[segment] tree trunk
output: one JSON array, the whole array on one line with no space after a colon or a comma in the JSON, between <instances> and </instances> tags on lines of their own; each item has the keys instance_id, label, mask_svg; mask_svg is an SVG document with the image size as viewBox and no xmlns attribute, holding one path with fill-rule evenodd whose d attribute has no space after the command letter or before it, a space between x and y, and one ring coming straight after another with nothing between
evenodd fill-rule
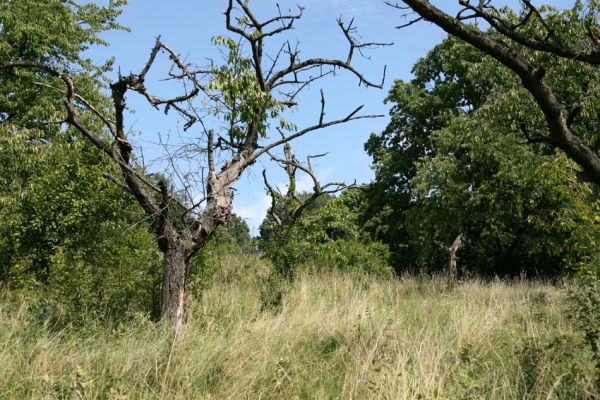
<instances>
[{"instance_id":1,"label":"tree trunk","mask_svg":"<svg viewBox=\"0 0 600 400\"><path fill-rule=\"evenodd\" d=\"M461 233L455 240L451 246L448 246L443 243L439 241L435 240L434 241L443 251L447 252L449 261L448 272L449 277L453 280L456 280L458 274L457 267L457 261L458 257L457 257L456 253L462 244L463 235Z\"/></svg>"},{"instance_id":2,"label":"tree trunk","mask_svg":"<svg viewBox=\"0 0 600 400\"><path fill-rule=\"evenodd\" d=\"M162 291L161 320L169 322L174 325L176 332L179 332L183 324L184 312L187 294L186 289L187 262L185 255L185 246L181 243L169 244L164 254L163 282Z\"/></svg>"},{"instance_id":3,"label":"tree trunk","mask_svg":"<svg viewBox=\"0 0 600 400\"><path fill-rule=\"evenodd\" d=\"M452 280L456 280L457 278L457 260L456 251L453 251L449 252L449 272L448 270L449 275Z\"/></svg>"}]
</instances>

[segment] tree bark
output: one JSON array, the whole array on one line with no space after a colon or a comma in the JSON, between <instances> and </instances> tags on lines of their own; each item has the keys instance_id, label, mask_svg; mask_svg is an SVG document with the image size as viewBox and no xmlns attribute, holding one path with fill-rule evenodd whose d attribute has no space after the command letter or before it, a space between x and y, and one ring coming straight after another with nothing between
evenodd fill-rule
<instances>
[{"instance_id":1,"label":"tree bark","mask_svg":"<svg viewBox=\"0 0 600 400\"><path fill-rule=\"evenodd\" d=\"M204 85L202 76L217 80L212 70L193 72L177 53L157 39L146 63L138 74L120 75L110 86L115 117L106 117L75 91L75 79L53 65L34 60L0 60L0 69L25 68L39 70L63 81L66 87L63 100L67 111L66 122L78 130L96 147L111 158L121 171L125 183L115 182L133 195L148 217L150 228L164 257L163 283L161 299L161 320L171 324L179 331L183 324L186 299L186 282L189 263L194 254L203 249L214 230L226 222L233 209L233 185L248 166L254 164L257 158L280 146L311 132L361 119L383 117L383 115L359 115L362 105L341 119L325 121L325 97L321 95L321 110L318 123L266 144L259 146L259 141L268 137L265 122L268 114L279 107L296 105L294 98L310 83L325 77L339 69L344 69L358 78L361 86L382 88L385 80L385 67L381 84L372 83L352 65L352 56L356 50L387 45L382 43L359 43L354 37L355 29L352 22L346 26L342 21L337 21L349 43L347 60L316 58L300 60L300 51L289 49L289 64L285 63L282 69L277 57L273 60L268 74L263 71L263 59L264 39L293 29L294 22L301 18L303 8L299 7L299 14L279 15L260 23L250 10L246 0L229 0L226 14L226 28L249 46L253 57L253 71L263 95L251 100L254 116L251 120L232 122L222 133L232 133L239 123L247 126L231 143L219 136L215 143L215 131L208 129L206 145L199 141L197 155L207 153L208 174L189 178L190 182L181 182L185 191L203 182L202 198L194 205L196 196L188 192L184 201L170 187L166 180L156 182L136 160L133 147L127 140L125 120L126 94L131 91L140 94L155 108L164 108L165 113L174 108L185 121L184 131L199 120L188 104L199 94L207 95L203 100L219 103L222 94L231 93L235 105L246 98L224 88L221 94L215 94ZM170 98L154 97L143 83L160 52L166 52L173 67L180 72L169 77L192 87L183 94ZM78 117L83 108L105 123L101 132L86 124L87 118ZM172 170L177 173L178 156L189 157L187 151L178 155L179 151L167 152ZM321 187L313 176L320 193L332 193L339 190L340 184L329 184ZM234 10L242 13L245 24L232 23ZM232 157L215 162L216 151L228 154L232 150ZM275 92L283 96L276 107L263 99L274 99ZM176 213L181 215L185 227L174 220ZM113 136L110 141L104 136L105 130ZM311 71L318 67L321 71L313 76ZM226 117L228 111L224 110L219 113ZM304 171L312 174L310 166ZM302 209L297 207L295 213L299 214Z\"/></svg>"},{"instance_id":2,"label":"tree bark","mask_svg":"<svg viewBox=\"0 0 600 400\"><path fill-rule=\"evenodd\" d=\"M457 257L456 253L462 244L462 234L460 234L455 240L451 246L448 246L439 241L435 240L434 241L440 248L448 254L448 263L449 261L448 270L448 275L452 280L456 280L458 276L457 261L458 257Z\"/></svg>"},{"instance_id":3,"label":"tree bark","mask_svg":"<svg viewBox=\"0 0 600 400\"><path fill-rule=\"evenodd\" d=\"M451 251L450 253L449 251L449 275L451 279L456 280L457 278L458 273L457 268L457 258L456 253L455 251Z\"/></svg>"},{"instance_id":4,"label":"tree bark","mask_svg":"<svg viewBox=\"0 0 600 400\"><path fill-rule=\"evenodd\" d=\"M187 297L186 286L186 280L188 261L185 254L185 246L181 243L169 243L164 252L163 284L162 291L161 320L168 321L174 325L176 332L180 331L183 325L184 313L185 305Z\"/></svg>"}]
</instances>

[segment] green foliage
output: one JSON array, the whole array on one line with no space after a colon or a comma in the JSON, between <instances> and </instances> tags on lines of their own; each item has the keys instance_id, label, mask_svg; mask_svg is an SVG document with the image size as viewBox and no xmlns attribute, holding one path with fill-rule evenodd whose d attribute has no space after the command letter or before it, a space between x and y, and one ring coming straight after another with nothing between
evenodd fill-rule
<instances>
[{"instance_id":1,"label":"green foliage","mask_svg":"<svg viewBox=\"0 0 600 400\"><path fill-rule=\"evenodd\" d=\"M82 323L86 320L116 320L139 313L155 315L159 307L160 255L152 238L144 228L143 217L133 199L121 189L105 178L105 174L118 175L112 164L76 132L60 123L66 117L60 94L63 89L63 83L49 76L24 70L3 70L0 74L0 224L0 282L31 297L39 312L54 321ZM10 1L0 3L0 60L26 59L43 61L73 74L77 82L78 93L99 110L106 110L111 101L101 92L105 85L102 74L110 69L111 62L98 66L82 55L90 46L106 44L98 34L110 29L123 29L116 21L125 0L109 1L105 7L94 3L81 4L74 1L49 0L39 1ZM82 111L81 118L100 131L103 125L97 118Z\"/></svg>"},{"instance_id":2,"label":"green foliage","mask_svg":"<svg viewBox=\"0 0 600 400\"><path fill-rule=\"evenodd\" d=\"M139 223L143 218L132 198L102 176L109 170L105 162L85 141L46 143L1 131L0 144L0 218L3 222L0 227L0 281L35 296L39 294L46 307L54 308L57 318L81 320L83 314L90 318L120 318L132 312L155 312L158 306L156 290L160 281L160 256L152 238Z\"/></svg>"},{"instance_id":3,"label":"green foliage","mask_svg":"<svg viewBox=\"0 0 600 400\"><path fill-rule=\"evenodd\" d=\"M365 190L368 205L361 212L360 222L372 236L390 244L396 270L413 269L436 270L445 266L444 256L434 244L432 239L450 242L460 233L466 234L466 243L459 253L463 272L515 275L521 273L553 275L565 271L564 264L574 267L594 251L591 245L598 237L590 216L596 207L593 189L577 181L577 168L563 156L542 144L528 144L524 132L535 142L547 132L545 119L529 95L507 69L466 44L450 36L413 67L415 78L409 83L397 81L386 100L394 103L391 122L383 133L371 137L365 148L373 156L376 181ZM531 52L527 56L537 64L545 62L548 68L546 79L567 105L583 96L587 107L598 102L599 73L591 67L577 62ZM598 116L589 112L575 119L572 128L590 143L597 141ZM579 34L565 25L566 36Z\"/></svg>"},{"instance_id":4,"label":"green foliage","mask_svg":"<svg viewBox=\"0 0 600 400\"><path fill-rule=\"evenodd\" d=\"M127 0L110 0L105 7L94 3L81 4L72 0L8 0L0 3L0 19L2 23L2 32L0 36L0 53L3 59L25 59L45 61L58 64L64 67L86 66L93 70L91 59L82 58L82 53L92 45L107 45L98 35L105 31L124 28L115 21L121 12L121 7L126 4Z\"/></svg>"},{"instance_id":5,"label":"green foliage","mask_svg":"<svg viewBox=\"0 0 600 400\"><path fill-rule=\"evenodd\" d=\"M103 73L109 70L113 60L109 60L103 65L97 65L90 59L83 56L83 52L94 45L107 45L98 35L107 30L123 28L116 21L126 0L110 0L106 6L101 6L92 2L81 4L71 0L8 0L0 3L0 19L2 26L0 33L0 59L5 60L27 59L45 62L72 73L77 81L78 93L100 110L107 104L106 99L98 90L103 86ZM64 120L64 108L56 90L62 91L64 85L58 80L30 70L1 70L0 75L0 122L10 124L18 129L38 127L46 132L59 130L59 125L49 125L45 122Z\"/></svg>"},{"instance_id":6,"label":"green foliage","mask_svg":"<svg viewBox=\"0 0 600 400\"><path fill-rule=\"evenodd\" d=\"M297 272L303 270L336 270L351 271L379 275L389 275L391 271L388 264L389 253L385 245L371 241L368 237L361 235L356 214L350 207L353 197L349 191L338 198L322 196L305 210L301 217L290 227L281 229L268 216L262 223L260 229L261 237L260 246L273 261L281 275L292 277Z\"/></svg>"},{"instance_id":7,"label":"green foliage","mask_svg":"<svg viewBox=\"0 0 600 400\"><path fill-rule=\"evenodd\" d=\"M236 143L245 137L248 124L255 123L262 137L265 137L269 119L277 118L283 109L283 105L278 102L271 94L262 88L253 69L251 60L242 54L239 44L229 37L218 36L212 39L215 45L227 47L227 63L219 67L213 67L211 72L212 78L206 88L214 92L209 97L222 99L216 103L213 111L216 115L224 113L223 117L226 122L230 124L229 133L231 142ZM283 129L290 129L289 124L282 119L280 124Z\"/></svg>"},{"instance_id":8,"label":"green foliage","mask_svg":"<svg viewBox=\"0 0 600 400\"><path fill-rule=\"evenodd\" d=\"M250 235L250 231L248 223L236 214L232 212L227 223L218 227L211 236L207 244L191 261L188 274L188 284L189 292L195 295L201 295L202 291L207 288L213 278L223 273L222 269L224 263L232 257L240 259L248 258L252 259L256 257L256 252L254 246L254 241ZM228 273L235 276L245 273L243 265L239 265L239 270L228 271Z\"/></svg>"},{"instance_id":9,"label":"green foliage","mask_svg":"<svg viewBox=\"0 0 600 400\"><path fill-rule=\"evenodd\" d=\"M219 244L225 244L230 247L234 247L243 251L253 251L253 242L250 233L250 229L246 221L236 214L232 213L224 227L220 227L220 231L216 233L219 235L218 240Z\"/></svg>"},{"instance_id":10,"label":"green foliage","mask_svg":"<svg viewBox=\"0 0 600 400\"><path fill-rule=\"evenodd\" d=\"M416 161L425 156L436 154L430 138L431 133L448 125L453 118L464 110L475 110L481 106L495 86L507 74L482 73L481 65L496 65L485 61L483 55L471 46L453 38L448 38L429 52L427 56L416 63L412 71L415 77L411 82L396 81L385 102L394 103L390 112L391 121L381 135L372 134L365 146L366 151L372 156L376 179L366 190L367 206L361 216L361 224L376 238L389 244L396 270L401 270L414 262L414 251L407 247L409 231L406 222L405 212L412 207L410 181L415 175L417 170Z\"/></svg>"},{"instance_id":11,"label":"green foliage","mask_svg":"<svg viewBox=\"0 0 600 400\"><path fill-rule=\"evenodd\" d=\"M411 180L413 199L417 205L407 212L407 222L410 227L411 248L417 249L417 262L426 265L433 259L443 266L442 255L430 239L437 238L450 243L460 232L466 236L465 246L460 252L462 270L490 274L494 273L517 275L521 273L555 275L562 273L567 258L576 259L586 255L583 249L571 248L570 243L578 241L583 221L579 207L586 202L590 189L577 182L573 165L564 156L552 154L538 154L519 137L510 126L503 123L505 104L498 102L493 105L485 106L475 114L458 118L447 128L438 131L432 136L438 155L423 160L415 177ZM562 218L564 224L556 223Z\"/></svg>"}]
</instances>

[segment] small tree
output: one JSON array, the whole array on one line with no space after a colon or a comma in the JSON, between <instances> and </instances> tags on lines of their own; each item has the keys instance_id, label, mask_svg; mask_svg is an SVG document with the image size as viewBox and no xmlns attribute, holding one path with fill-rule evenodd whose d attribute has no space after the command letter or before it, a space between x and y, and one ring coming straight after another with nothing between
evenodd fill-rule
<instances>
[{"instance_id":1,"label":"small tree","mask_svg":"<svg viewBox=\"0 0 600 400\"><path fill-rule=\"evenodd\" d=\"M321 184L312 166L311 160L317 158L326 156L326 154L308 155L306 164L301 163L295 156L288 142L284 147L284 158L280 158L272 154L270 154L272 160L276 162L285 170L288 177L288 183L285 195L278 189L269 184L265 170L263 170L263 178L268 194L271 198L271 206L268 211L269 215L281 230L289 229L298 219L301 215L304 209L312 204L324 195L332 195L349 188L355 187L355 184L348 185L341 182L330 182L325 184ZM313 183L313 191L300 196L296 186L298 169L309 176Z\"/></svg>"},{"instance_id":2,"label":"small tree","mask_svg":"<svg viewBox=\"0 0 600 400\"><path fill-rule=\"evenodd\" d=\"M272 149L313 131L359 119L380 117L376 115L359 115L362 105L340 119L325 120L325 96L321 97L321 112L317 123L299 130L281 117L285 109L295 106L298 95L309 85L342 69L357 77L361 86L382 88L382 84L371 82L352 66L354 52L381 45L377 43L358 43L353 24L338 23L350 47L346 60L319 58L301 59L298 47L287 40L274 54L268 54L265 42L292 29L303 13L301 6L296 13L283 13L278 9L274 17L263 21L258 20L244 0L229 0L225 14L227 30L235 37L215 37L214 44L225 49L226 63L219 66L214 62L202 69L191 65L158 38L146 62L139 72L118 76L111 86L113 115L106 115L78 93L76 81L71 74L55 64L38 59L17 58L0 60L0 70L28 69L54 81L48 90L62 93L66 114L62 123L73 127L118 166L121 176L110 178L133 195L145 212L164 258L161 317L179 329L183 322L188 267L193 256L206 245L208 239L218 226L224 224L232 213L233 184L249 166ZM184 130L189 131L193 126L201 133L199 138L180 137L177 142L164 142L165 160L170 165L172 181L178 183L179 190L173 190L166 179L155 180L148 176L142 158L138 156L126 132L126 96L130 91L140 94L153 106L168 112L174 109L185 121ZM181 84L183 91L179 96L164 98L153 94L146 85L146 79L160 54L166 54L172 64L168 78ZM279 123L280 140L268 141L268 133L273 123ZM102 121L105 130L94 129L87 121L88 114ZM216 119L222 122L219 127L209 128L208 121Z\"/></svg>"}]
</instances>

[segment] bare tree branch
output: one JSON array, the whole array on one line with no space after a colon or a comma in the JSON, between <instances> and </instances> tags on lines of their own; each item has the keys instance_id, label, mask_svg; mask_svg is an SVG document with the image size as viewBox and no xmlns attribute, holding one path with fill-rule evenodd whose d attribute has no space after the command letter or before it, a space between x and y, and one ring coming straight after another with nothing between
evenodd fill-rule
<instances>
[{"instance_id":1,"label":"bare tree branch","mask_svg":"<svg viewBox=\"0 0 600 400\"><path fill-rule=\"evenodd\" d=\"M356 34L357 28L353 24L355 19L351 19L347 26L345 25L341 17L337 21L340 28L344 34L350 45L350 47L346 61L346 64L350 65L351 64L355 49L364 57L369 58L364 55L363 50L368 49L372 49L384 46L390 46L394 43L374 42L360 43L355 39L354 34Z\"/></svg>"},{"instance_id":2,"label":"bare tree branch","mask_svg":"<svg viewBox=\"0 0 600 400\"><path fill-rule=\"evenodd\" d=\"M27 60L14 60L12 61L4 61L0 62L0 69L17 68L25 68L41 70L47 73L51 76L61 79L64 83L66 87L65 97L63 101L68 113L67 121L74 126L102 151L111 156L112 154L111 145L105 139L88 129L77 116L76 109L74 104L76 96L74 86L74 81L72 77L52 66L42 62Z\"/></svg>"},{"instance_id":3,"label":"bare tree branch","mask_svg":"<svg viewBox=\"0 0 600 400\"><path fill-rule=\"evenodd\" d=\"M346 60L319 58L301 60L298 45L294 47L287 41L265 67L266 39L290 30L303 15L303 8L298 7L298 13L283 14L278 6L276 15L263 21L255 17L246 0L229 0L225 14L226 28L236 36L238 48L232 50L240 59L240 68L248 68L258 84L254 98L246 98L235 91L208 83L204 85L205 80L219 83L220 71L211 61L209 68L198 68L188 63L158 37L139 72L120 75L110 86L112 98L112 118L107 117L75 92L74 78L54 67L37 61L0 61L0 69L27 68L36 70L39 74L62 80L67 90L55 90L62 95L67 113L66 121L111 159L120 170L123 180L107 177L133 195L146 214L164 259L161 315L177 327L181 326L186 294L186 277L190 259L202 248L218 226L225 223L233 211L233 184L256 159L278 146L316 130L361 119L382 117L382 115L358 115L363 106L358 107L345 117L337 120L325 121L325 96L321 91L321 111L317 123L266 145L261 144L267 136L268 119L277 117L281 105L296 105L295 99L306 87L342 68L360 79L359 85L380 87L384 85L370 82L351 64L354 53L380 46L385 43L359 43L352 20L348 25L337 21L350 45ZM206 135L196 139L179 137L178 148L174 149L159 136L159 144L163 147L164 157L156 161L167 165L168 174L146 175L142 152L137 158L126 131L127 94L138 93L153 107L168 112L173 109L185 122L183 130L200 125ZM286 168L289 178L300 171L309 175L314 183L314 192L307 200L294 204L288 215L296 219L305 207L319 196L338 192L349 185L334 182L321 185L312 168L310 156L305 165L296 160L288 144L285 160L274 159ZM164 80L181 85L180 94L171 97L155 95L146 84L146 79L163 54L168 57L171 67ZM111 141L104 137L104 128L87 126L78 113L85 110L99 118L115 138ZM196 167L191 178L181 165L181 161ZM243 117L235 114L241 103L251 109ZM201 196L194 196L190 189L199 185L202 190ZM263 173L267 188L273 195L276 189L269 185ZM250 49L251 60L244 59L244 51ZM289 197L296 202L295 192L290 189ZM230 65L234 80L237 65ZM167 178L172 176L178 181L172 184ZM200 105L195 104L197 97L203 97ZM214 128L209 130L204 120ZM140 158L144 168L139 167Z\"/></svg>"},{"instance_id":4,"label":"bare tree branch","mask_svg":"<svg viewBox=\"0 0 600 400\"><path fill-rule=\"evenodd\" d=\"M499 61L519 76L523 85L533 97L544 114L550 133L549 138L555 146L561 149L572 159L580 165L593 181L600 184L600 156L587 145L570 129L564 109L553 90L544 80L546 69L546 64L535 65L528 61L523 54L514 49L504 42L481 31L474 26L465 24L432 5L428 0L403 0L406 4L423 18L434 23L450 34L456 36ZM549 52L561 56L591 63L598 65L598 55L595 50L590 53L573 53L567 48L557 48L558 44L555 40L552 44L537 42L523 41L512 33L506 36L525 46L529 46L534 50ZM481 7L470 6L477 12L482 12L484 3ZM398 5L391 5L397 8L405 9ZM468 1L458 0L466 5ZM553 36L550 30L548 39Z\"/></svg>"},{"instance_id":5,"label":"bare tree branch","mask_svg":"<svg viewBox=\"0 0 600 400\"><path fill-rule=\"evenodd\" d=\"M284 159L268 153L272 160L276 162L285 170L288 177L288 191L284 197L278 189L274 189L268 182L265 169L263 172L263 179L271 200L271 206L268 212L276 223L280 228L289 229L298 219L306 208L317 201L318 198L324 195L337 193L347 189L355 187L355 182L349 185L341 182L332 182L322 185L312 167L311 163L311 159L325 156L327 154L308 155L306 165L298 161L293 153L290 145L287 142L284 148ZM301 199L296 191L296 176L298 169L310 177L313 183L313 192Z\"/></svg>"},{"instance_id":6,"label":"bare tree branch","mask_svg":"<svg viewBox=\"0 0 600 400\"><path fill-rule=\"evenodd\" d=\"M490 24L495 29L512 40L522 45L538 51L551 53L561 57L585 62L595 65L600 65L600 51L596 50L592 47L588 50L583 49L580 47L566 47L556 35L553 29L549 27L542 13L528 0L520 0L527 11L525 15L520 22L516 24L512 24L501 18L500 14L495 8L478 5L472 5L469 0L459 0L460 4L473 12L475 16L482 18ZM534 37L528 34L519 32L518 28L527 24L533 15L536 17L546 31L545 37L541 38ZM487 11L490 8L492 12Z\"/></svg>"},{"instance_id":7,"label":"bare tree branch","mask_svg":"<svg viewBox=\"0 0 600 400\"><path fill-rule=\"evenodd\" d=\"M266 153L270 150L276 147L291 141L310 132L328 127L345 123L351 121L362 119L382 118L385 115L364 115L354 116L365 106L360 106L353 111L344 118L327 122L321 122L321 116L318 124L305 128L293 134L264 146L249 157L248 162L252 162L262 155Z\"/></svg>"},{"instance_id":8,"label":"bare tree branch","mask_svg":"<svg viewBox=\"0 0 600 400\"><path fill-rule=\"evenodd\" d=\"M113 136L116 136L115 126L115 122L110 120L104 115L98 109L91 105L91 103L81 96L75 93L75 99L79 102L86 108L90 110L94 114L102 121L109 130ZM60 93L64 93L62 90L51 85L40 82L33 83L37 86L45 87L53 90Z\"/></svg>"}]
</instances>

